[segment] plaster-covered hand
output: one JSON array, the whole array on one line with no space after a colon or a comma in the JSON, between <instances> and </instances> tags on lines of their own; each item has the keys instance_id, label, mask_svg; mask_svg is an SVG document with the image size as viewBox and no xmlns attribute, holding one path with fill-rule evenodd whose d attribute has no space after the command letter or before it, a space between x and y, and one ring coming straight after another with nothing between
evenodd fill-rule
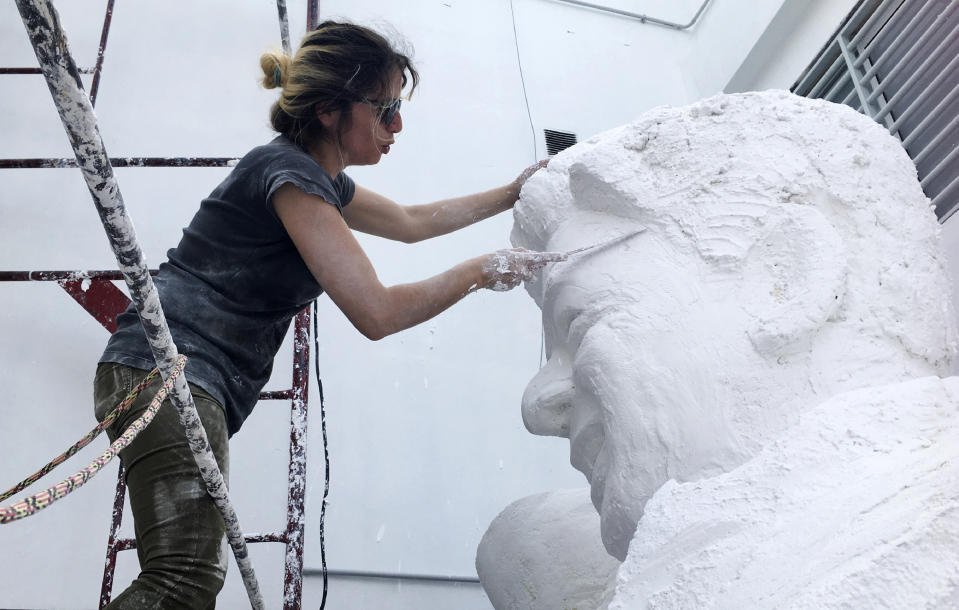
<instances>
[{"instance_id":1,"label":"plaster-covered hand","mask_svg":"<svg viewBox=\"0 0 959 610\"><path fill-rule=\"evenodd\" d=\"M521 248L499 250L488 255L483 265L482 270L485 282L481 287L497 291L506 291L517 287L521 282L532 280L536 272L552 262L559 262L567 260L567 254L559 252L543 252L533 251Z\"/></svg>"},{"instance_id":2,"label":"plaster-covered hand","mask_svg":"<svg viewBox=\"0 0 959 610\"><path fill-rule=\"evenodd\" d=\"M518 199L520 191L530 177L539 170L547 166L550 161L550 157L539 161L523 170L511 184L507 187L510 194L516 199Z\"/></svg>"}]
</instances>

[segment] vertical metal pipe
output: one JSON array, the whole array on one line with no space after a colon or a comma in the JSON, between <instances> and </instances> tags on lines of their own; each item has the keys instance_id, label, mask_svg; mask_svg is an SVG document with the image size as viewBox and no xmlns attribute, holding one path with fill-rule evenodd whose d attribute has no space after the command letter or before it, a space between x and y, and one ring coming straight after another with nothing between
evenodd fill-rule
<instances>
[{"instance_id":1,"label":"vertical metal pipe","mask_svg":"<svg viewBox=\"0 0 959 610\"><path fill-rule=\"evenodd\" d=\"M286 0L277 0L278 17L282 44L284 50L287 54L291 53L288 16Z\"/></svg>"},{"instance_id":2,"label":"vertical metal pipe","mask_svg":"<svg viewBox=\"0 0 959 610\"><path fill-rule=\"evenodd\" d=\"M284 583L284 610L299 610L302 593L305 519L305 496L307 441L307 417L310 351L310 326L311 314L308 307L295 316L294 329L294 354L292 387L290 445L287 528L286 533L287 538Z\"/></svg>"},{"instance_id":3,"label":"vertical metal pipe","mask_svg":"<svg viewBox=\"0 0 959 610\"><path fill-rule=\"evenodd\" d=\"M98 130L90 100L84 93L79 75L62 32L57 13L49 0L16 0L18 9L92 197L138 313L153 354L165 380L169 377L178 355L147 266L145 262ZM230 502L227 488L215 460L184 376L177 376L172 398L202 477L212 498L223 516L227 533L252 605L256 610L264 607L236 514Z\"/></svg>"},{"instance_id":4,"label":"vertical metal pipe","mask_svg":"<svg viewBox=\"0 0 959 610\"><path fill-rule=\"evenodd\" d=\"M109 0L107 6L102 27L100 43L99 43L97 60L94 71L94 75L91 86L91 91L90 96L91 106L95 106L104 61L104 57L107 40L112 20L113 11L115 0Z\"/></svg>"}]
</instances>

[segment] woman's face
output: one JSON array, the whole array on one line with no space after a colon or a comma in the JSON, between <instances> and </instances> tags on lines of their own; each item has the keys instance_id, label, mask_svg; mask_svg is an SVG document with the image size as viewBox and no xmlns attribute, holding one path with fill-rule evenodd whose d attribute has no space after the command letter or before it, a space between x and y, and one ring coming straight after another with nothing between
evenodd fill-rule
<instances>
[{"instance_id":1,"label":"woman's face","mask_svg":"<svg viewBox=\"0 0 959 610\"><path fill-rule=\"evenodd\" d=\"M396 112L388 124L384 122L384 107L400 97L402 89L402 73L396 73L389 91L375 100L354 102L351 107L350 126L341 134L340 141L341 153L346 166L377 164L383 154L387 154L395 140L395 135L402 130L402 118L400 112Z\"/></svg>"}]
</instances>

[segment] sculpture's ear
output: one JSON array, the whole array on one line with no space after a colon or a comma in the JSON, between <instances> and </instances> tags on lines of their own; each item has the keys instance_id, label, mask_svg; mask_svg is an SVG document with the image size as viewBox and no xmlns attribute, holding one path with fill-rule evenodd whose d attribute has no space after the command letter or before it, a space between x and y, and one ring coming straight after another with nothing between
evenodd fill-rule
<instances>
[{"instance_id":1,"label":"sculpture's ear","mask_svg":"<svg viewBox=\"0 0 959 610\"><path fill-rule=\"evenodd\" d=\"M745 261L744 278L753 283L747 290L749 295L744 307L755 318L748 334L759 353L775 356L797 352L806 348L813 334L840 310L845 293L847 257L843 242L836 230L816 208L794 204L776 209L766 217L764 234L748 251Z\"/></svg>"}]
</instances>

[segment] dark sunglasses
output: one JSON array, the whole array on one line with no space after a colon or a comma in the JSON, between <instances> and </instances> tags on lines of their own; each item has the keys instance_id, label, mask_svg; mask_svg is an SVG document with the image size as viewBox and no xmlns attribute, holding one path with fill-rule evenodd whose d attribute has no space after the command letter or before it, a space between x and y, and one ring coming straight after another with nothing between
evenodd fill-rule
<instances>
[{"instance_id":1,"label":"dark sunglasses","mask_svg":"<svg viewBox=\"0 0 959 610\"><path fill-rule=\"evenodd\" d=\"M377 100L361 97L359 101L369 104L380 111L380 119L383 124L388 126L392 123L400 109L402 100L398 98L393 100Z\"/></svg>"}]
</instances>

